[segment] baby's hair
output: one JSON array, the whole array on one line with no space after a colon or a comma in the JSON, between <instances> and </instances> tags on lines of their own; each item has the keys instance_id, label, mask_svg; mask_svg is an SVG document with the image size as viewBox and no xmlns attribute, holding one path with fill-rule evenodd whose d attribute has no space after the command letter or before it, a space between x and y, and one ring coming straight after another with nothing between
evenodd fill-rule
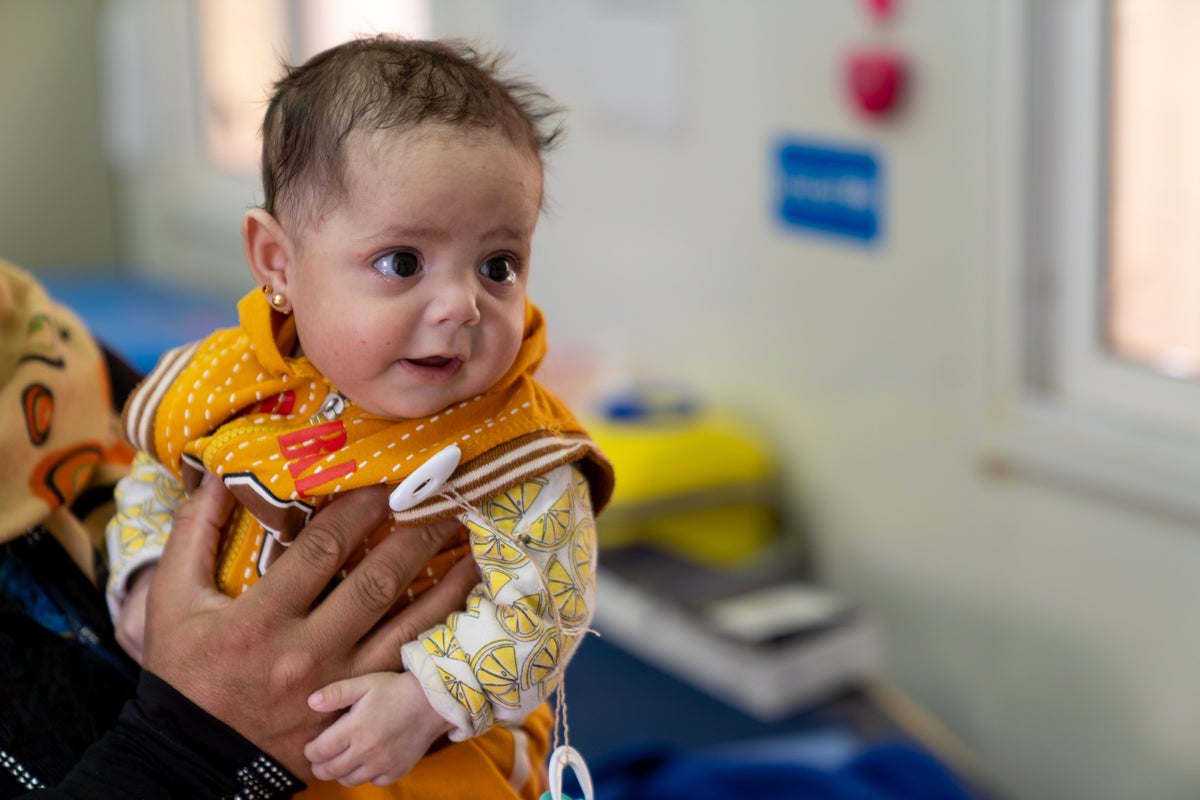
<instances>
[{"instance_id":1,"label":"baby's hair","mask_svg":"<svg viewBox=\"0 0 1200 800\"><path fill-rule=\"evenodd\" d=\"M344 144L350 133L391 129L402 133L427 124L473 130L496 130L516 147L525 147L539 159L562 138L561 108L534 84L502 74L503 56L484 53L460 40L416 41L389 34L348 41L314 56L302 65L289 67L283 77L275 83L262 128L262 155L263 209L278 218L280 211L299 215L316 213L338 201L344 193Z\"/></svg>"}]
</instances>

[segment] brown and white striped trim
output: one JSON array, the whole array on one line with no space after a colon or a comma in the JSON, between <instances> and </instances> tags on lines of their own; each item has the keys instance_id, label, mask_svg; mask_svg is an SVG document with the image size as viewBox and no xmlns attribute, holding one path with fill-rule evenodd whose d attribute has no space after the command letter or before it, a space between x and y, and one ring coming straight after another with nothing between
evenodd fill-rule
<instances>
[{"instance_id":1,"label":"brown and white striped trim","mask_svg":"<svg viewBox=\"0 0 1200 800\"><path fill-rule=\"evenodd\" d=\"M128 438L134 448L148 453L161 462L155 446L155 415L167 392L192 360L201 343L197 342L175 348L164 354L155 369L149 374L132 395L129 403L124 410L122 421Z\"/></svg>"},{"instance_id":2,"label":"brown and white striped trim","mask_svg":"<svg viewBox=\"0 0 1200 800\"><path fill-rule=\"evenodd\" d=\"M395 521L407 524L422 524L452 516L462 510L461 501L478 506L504 490L546 473L558 466L584 460L590 456L597 461L604 461L593 441L584 435L563 435L542 431L522 436L463 465L447 482L442 493L411 509L394 515ZM601 508L611 492L611 486L592 486L594 503Z\"/></svg>"}]
</instances>

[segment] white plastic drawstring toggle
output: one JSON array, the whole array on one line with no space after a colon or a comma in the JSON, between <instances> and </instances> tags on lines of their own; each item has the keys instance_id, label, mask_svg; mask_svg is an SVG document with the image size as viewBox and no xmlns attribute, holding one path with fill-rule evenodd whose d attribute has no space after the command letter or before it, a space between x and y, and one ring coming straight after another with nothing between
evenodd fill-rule
<instances>
[{"instance_id":1,"label":"white plastic drawstring toggle","mask_svg":"<svg viewBox=\"0 0 1200 800\"><path fill-rule=\"evenodd\" d=\"M461 451L457 445L452 444L434 455L400 483L389 495L389 506L393 512L401 512L409 509L436 493L456 469L461 459Z\"/></svg>"},{"instance_id":2,"label":"white plastic drawstring toggle","mask_svg":"<svg viewBox=\"0 0 1200 800\"><path fill-rule=\"evenodd\" d=\"M577 781L583 793L583 800L594 800L594 793L589 771L583 758L579 752L569 745L563 745L554 750L549 760L548 774L549 780L549 791L542 796L543 800L548 796L549 800L571 800L562 793L563 771L566 766L572 767Z\"/></svg>"}]
</instances>

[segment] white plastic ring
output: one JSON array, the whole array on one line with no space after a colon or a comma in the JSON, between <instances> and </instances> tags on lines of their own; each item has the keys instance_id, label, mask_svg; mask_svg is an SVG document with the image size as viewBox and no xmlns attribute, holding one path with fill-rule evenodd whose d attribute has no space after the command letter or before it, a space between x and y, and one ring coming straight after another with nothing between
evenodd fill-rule
<instances>
[{"instance_id":1,"label":"white plastic ring","mask_svg":"<svg viewBox=\"0 0 1200 800\"><path fill-rule=\"evenodd\" d=\"M405 511L420 503L437 492L458 466L461 458L461 452L457 445L452 444L434 455L400 483L389 496L389 506L393 512Z\"/></svg>"},{"instance_id":2,"label":"white plastic ring","mask_svg":"<svg viewBox=\"0 0 1200 800\"><path fill-rule=\"evenodd\" d=\"M563 771L565 766L571 765L583 794L583 800L594 800L594 793L589 771L583 758L579 752L572 747L563 745L557 748L552 754L549 760L549 792L551 800L563 800L564 796L562 792Z\"/></svg>"}]
</instances>

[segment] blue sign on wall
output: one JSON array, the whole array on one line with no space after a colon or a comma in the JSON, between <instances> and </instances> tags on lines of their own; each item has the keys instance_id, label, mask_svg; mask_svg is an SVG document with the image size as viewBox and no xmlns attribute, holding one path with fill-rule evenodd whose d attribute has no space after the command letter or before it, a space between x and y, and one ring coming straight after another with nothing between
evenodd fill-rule
<instances>
[{"instance_id":1,"label":"blue sign on wall","mask_svg":"<svg viewBox=\"0 0 1200 800\"><path fill-rule=\"evenodd\" d=\"M837 234L869 242L880 234L882 219L882 168L871 152L842 149L798 141L785 141L778 147L777 211L784 224L790 227L810 229Z\"/></svg>"}]
</instances>

